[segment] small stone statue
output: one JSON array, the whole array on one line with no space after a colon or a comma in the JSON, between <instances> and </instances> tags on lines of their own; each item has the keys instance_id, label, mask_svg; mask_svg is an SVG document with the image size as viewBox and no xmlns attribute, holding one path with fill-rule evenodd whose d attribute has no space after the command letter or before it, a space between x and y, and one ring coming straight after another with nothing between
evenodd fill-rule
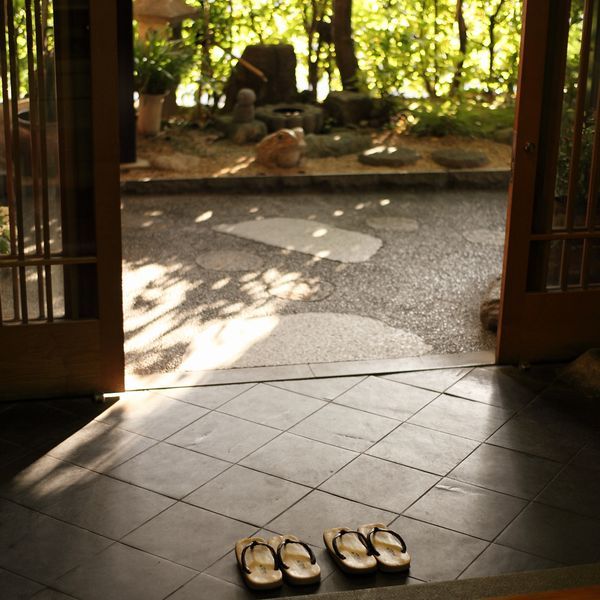
<instances>
[{"instance_id":1,"label":"small stone statue","mask_svg":"<svg viewBox=\"0 0 600 600\"><path fill-rule=\"evenodd\" d=\"M301 127L292 129L282 129L267 136L256 145L256 161L260 164L270 167L292 168L298 166L304 153L306 146L304 135L304 131Z\"/></svg>"},{"instance_id":2,"label":"small stone statue","mask_svg":"<svg viewBox=\"0 0 600 600\"><path fill-rule=\"evenodd\" d=\"M237 101L233 110L233 123L251 123L255 118L255 110L256 94L252 89L246 88L239 89L237 96Z\"/></svg>"}]
</instances>

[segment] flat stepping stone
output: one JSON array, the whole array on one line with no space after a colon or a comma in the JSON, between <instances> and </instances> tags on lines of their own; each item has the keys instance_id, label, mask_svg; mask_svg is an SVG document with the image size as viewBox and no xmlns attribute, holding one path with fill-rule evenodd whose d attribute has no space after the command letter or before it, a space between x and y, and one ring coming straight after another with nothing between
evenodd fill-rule
<instances>
[{"instance_id":1,"label":"flat stepping stone","mask_svg":"<svg viewBox=\"0 0 600 600\"><path fill-rule=\"evenodd\" d=\"M436 163L446 167L454 169L475 168L480 167L488 163L489 159L483 152L458 148L449 148L432 152L431 157Z\"/></svg>"},{"instance_id":2,"label":"flat stepping stone","mask_svg":"<svg viewBox=\"0 0 600 600\"><path fill-rule=\"evenodd\" d=\"M418 153L409 148L403 148L391 146L379 146L368 149L359 155L358 160L363 164L375 166L399 167L413 164L421 157Z\"/></svg>"},{"instance_id":3,"label":"flat stepping stone","mask_svg":"<svg viewBox=\"0 0 600 600\"><path fill-rule=\"evenodd\" d=\"M419 228L419 223L414 219L402 217L373 217L366 220L368 226L378 230L388 230L407 233L416 232Z\"/></svg>"},{"instance_id":4,"label":"flat stepping stone","mask_svg":"<svg viewBox=\"0 0 600 600\"><path fill-rule=\"evenodd\" d=\"M228 272L233 271L253 271L261 269L264 261L259 257L251 253L225 250L226 251L213 251L200 254L196 259L196 263L203 268L208 270Z\"/></svg>"},{"instance_id":5,"label":"flat stepping stone","mask_svg":"<svg viewBox=\"0 0 600 600\"><path fill-rule=\"evenodd\" d=\"M316 356L320 362L336 362L352 360L374 360L392 357L396 358L421 356L430 352L432 348L424 340L410 331L390 326L377 319L352 314L308 312L297 314L244 318L217 319L206 323L194 330L193 342L179 367L179 371L193 371L218 368L264 365L305 364L315 361Z\"/></svg>"},{"instance_id":6,"label":"flat stepping stone","mask_svg":"<svg viewBox=\"0 0 600 600\"><path fill-rule=\"evenodd\" d=\"M213 230L219 232L286 249L291 250L321 258L346 263L355 263L368 261L378 250L383 245L380 239L370 235L336 228L329 225L309 220L285 218L271 218L267 219L246 221L235 224L225 224L214 226Z\"/></svg>"},{"instance_id":7,"label":"flat stepping stone","mask_svg":"<svg viewBox=\"0 0 600 600\"><path fill-rule=\"evenodd\" d=\"M365 133L350 131L347 132L341 131L329 134L310 134L305 137L306 147L305 156L309 158L336 157L351 154L355 154L371 147L372 141L371 136Z\"/></svg>"},{"instance_id":8,"label":"flat stepping stone","mask_svg":"<svg viewBox=\"0 0 600 600\"><path fill-rule=\"evenodd\" d=\"M503 246L505 242L505 234L503 230L497 229L492 230L490 229L475 229L463 233L463 237L472 243L490 245Z\"/></svg>"}]
</instances>

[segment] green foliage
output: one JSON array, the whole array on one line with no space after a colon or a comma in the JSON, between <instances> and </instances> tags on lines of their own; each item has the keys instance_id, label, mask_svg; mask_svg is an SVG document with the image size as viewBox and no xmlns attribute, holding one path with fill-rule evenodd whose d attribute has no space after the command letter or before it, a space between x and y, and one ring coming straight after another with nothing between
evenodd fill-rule
<instances>
[{"instance_id":1,"label":"green foliage","mask_svg":"<svg viewBox=\"0 0 600 600\"><path fill-rule=\"evenodd\" d=\"M8 254L10 251L10 238L9 234L8 213L8 209L5 207L0 207L0 255L4 254Z\"/></svg>"},{"instance_id":2,"label":"green foliage","mask_svg":"<svg viewBox=\"0 0 600 600\"><path fill-rule=\"evenodd\" d=\"M408 112L410 133L419 136L427 136L442 137L448 135L457 135L488 138L493 137L495 132L499 130L512 127L514 123L514 107L510 105L496 107L446 101L447 102L425 102L415 103L410 106Z\"/></svg>"},{"instance_id":3,"label":"green foliage","mask_svg":"<svg viewBox=\"0 0 600 600\"><path fill-rule=\"evenodd\" d=\"M177 85L182 75L190 68L194 52L181 40L169 40L164 35L154 31L150 31L145 39L137 39L135 43L134 68L135 87L138 92L148 94L166 94Z\"/></svg>"},{"instance_id":4,"label":"green foliage","mask_svg":"<svg viewBox=\"0 0 600 600\"><path fill-rule=\"evenodd\" d=\"M512 98L515 91L519 55L522 0L464 0L462 9L467 35L466 53L461 52L458 29L456 0L353 0L353 25L355 48L360 67L361 85L376 97L392 96L418 99L459 98L471 105L482 101L493 105ZM329 26L332 16L332 0L187 0L199 9L200 17L184 25L183 38L196 52L195 67L190 73L186 83L197 82L201 88L198 97L208 104L217 105L236 61L234 56L240 56L247 45L259 43L289 43L294 45L299 63L297 74L301 90L314 88L315 72L322 97L327 91L341 88Z\"/></svg>"}]
</instances>

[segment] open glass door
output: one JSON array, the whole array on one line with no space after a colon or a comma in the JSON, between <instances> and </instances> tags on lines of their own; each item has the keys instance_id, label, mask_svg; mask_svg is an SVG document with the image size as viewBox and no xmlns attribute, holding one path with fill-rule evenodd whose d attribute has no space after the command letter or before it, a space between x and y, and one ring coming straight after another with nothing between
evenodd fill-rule
<instances>
[{"instance_id":1,"label":"open glass door","mask_svg":"<svg viewBox=\"0 0 600 600\"><path fill-rule=\"evenodd\" d=\"M513 180L511 188L497 357L500 363L566 360L591 347L600 345L600 138L597 123L600 107L600 0L526 0L515 138Z\"/></svg>"},{"instance_id":2,"label":"open glass door","mask_svg":"<svg viewBox=\"0 0 600 600\"><path fill-rule=\"evenodd\" d=\"M83 0L0 0L0 56L2 108L0 117L5 183L0 199L0 400L85 394L123 390L124 374L121 286L121 262L117 73L116 3Z\"/></svg>"}]
</instances>

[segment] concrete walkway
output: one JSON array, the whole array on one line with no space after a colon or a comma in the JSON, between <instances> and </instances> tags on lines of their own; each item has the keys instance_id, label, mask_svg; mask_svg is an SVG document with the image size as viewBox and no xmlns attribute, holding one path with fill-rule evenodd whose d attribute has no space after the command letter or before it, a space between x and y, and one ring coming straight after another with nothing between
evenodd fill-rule
<instances>
[{"instance_id":1,"label":"concrete walkway","mask_svg":"<svg viewBox=\"0 0 600 600\"><path fill-rule=\"evenodd\" d=\"M124 197L123 215L125 324L128 372L143 375L170 371L380 359L493 349L494 337L482 331L478 316L480 299L489 281L500 273L507 193L474 190L337 194L231 195Z\"/></svg>"}]
</instances>

